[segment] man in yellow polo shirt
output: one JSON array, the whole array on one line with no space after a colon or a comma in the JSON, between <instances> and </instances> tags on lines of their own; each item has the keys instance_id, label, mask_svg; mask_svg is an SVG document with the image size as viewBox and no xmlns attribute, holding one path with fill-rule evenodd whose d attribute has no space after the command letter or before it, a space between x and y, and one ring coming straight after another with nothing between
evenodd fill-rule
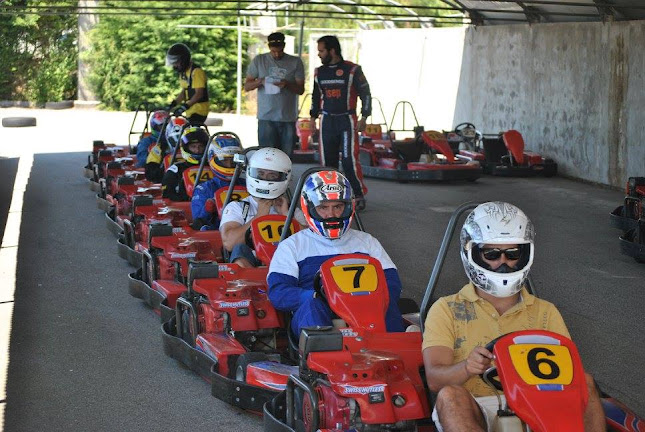
<instances>
[{"instance_id":1,"label":"man in yellow polo shirt","mask_svg":"<svg viewBox=\"0 0 645 432\"><path fill-rule=\"evenodd\" d=\"M207 117L209 110L209 99L206 74L200 66L192 62L190 49L184 44L178 43L171 46L168 51L166 57L166 65L172 67L174 71L178 73L182 90L179 93L176 98L171 101L171 106L177 106L172 114L176 115L182 115L188 119L192 124L203 124Z\"/></svg>"},{"instance_id":2,"label":"man in yellow polo shirt","mask_svg":"<svg viewBox=\"0 0 645 432\"><path fill-rule=\"evenodd\" d=\"M498 407L498 401L493 391L478 376L491 366L493 355L485 347L488 342L509 332L530 329L540 329L552 331L570 338L569 333L560 313L553 304L529 294L524 285L534 258L534 230L532 224L523 211L511 204L500 202L489 202L480 205L469 214L462 229L460 254L466 273L470 280L457 294L441 298L431 307L426 320L422 347L427 380L430 390L438 393L432 418L438 431L492 431ZM587 375L589 399L584 415L585 431L603 431L605 422L600 399L592 378Z\"/></svg>"}]
</instances>

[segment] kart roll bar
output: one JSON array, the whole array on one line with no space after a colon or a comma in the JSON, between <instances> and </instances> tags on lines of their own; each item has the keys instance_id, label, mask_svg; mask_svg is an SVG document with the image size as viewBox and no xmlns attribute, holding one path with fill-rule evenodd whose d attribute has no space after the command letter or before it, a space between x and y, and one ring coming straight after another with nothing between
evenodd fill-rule
<instances>
[{"instance_id":1,"label":"kart roll bar","mask_svg":"<svg viewBox=\"0 0 645 432\"><path fill-rule=\"evenodd\" d=\"M298 202L299 200L295 198L300 196L305 180L313 173L324 171L335 171L340 173L340 171L334 168L328 167L313 167L304 171L302 175L301 175L294 191L294 197L291 201L285 224L285 227L289 227L293 219ZM359 214L355 211L354 218L359 229L359 230L364 231L364 227L360 218ZM280 238L280 242L284 241L289 236L289 229L284 229Z\"/></svg>"},{"instance_id":2,"label":"kart roll bar","mask_svg":"<svg viewBox=\"0 0 645 432\"><path fill-rule=\"evenodd\" d=\"M410 131L410 129L405 129L406 121L405 123L406 111L406 106L410 106L409 107L413 115L416 125L414 126L419 127L419 123L414 109L412 104L408 101L403 100L396 103L392 116L392 119L390 123L388 132L393 131L399 131L401 132ZM393 127L396 116L399 106L401 106L402 112L402 120L401 129L394 129Z\"/></svg>"},{"instance_id":3,"label":"kart roll bar","mask_svg":"<svg viewBox=\"0 0 645 432\"><path fill-rule=\"evenodd\" d=\"M451 241L455 231L459 218L465 213L474 209L481 203L477 202L468 202L460 205L453 213L450 219L443 238L423 299L420 310L420 326L423 331L426 318L431 305L431 300L439 278L448 250ZM525 285L530 294L537 296L536 292L530 277L527 277Z\"/></svg>"}]
</instances>

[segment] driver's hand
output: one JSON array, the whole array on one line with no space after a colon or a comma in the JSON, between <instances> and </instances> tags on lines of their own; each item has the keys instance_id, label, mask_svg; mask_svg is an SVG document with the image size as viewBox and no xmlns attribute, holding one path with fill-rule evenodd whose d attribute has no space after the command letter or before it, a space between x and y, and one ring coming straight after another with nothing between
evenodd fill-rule
<instances>
[{"instance_id":1,"label":"driver's hand","mask_svg":"<svg viewBox=\"0 0 645 432\"><path fill-rule=\"evenodd\" d=\"M273 204L274 200L266 199L258 199L258 209L256 217L257 216L263 216L268 215Z\"/></svg>"},{"instance_id":2,"label":"driver's hand","mask_svg":"<svg viewBox=\"0 0 645 432\"><path fill-rule=\"evenodd\" d=\"M365 118L361 118L357 123L357 128L358 132L362 132L365 130L366 126L366 120Z\"/></svg>"},{"instance_id":3,"label":"driver's hand","mask_svg":"<svg viewBox=\"0 0 645 432\"><path fill-rule=\"evenodd\" d=\"M469 376L473 376L483 374L490 366L493 359L493 354L484 347L475 347L468 356L466 360L466 370Z\"/></svg>"},{"instance_id":4,"label":"driver's hand","mask_svg":"<svg viewBox=\"0 0 645 432\"><path fill-rule=\"evenodd\" d=\"M279 214L287 216L289 208L287 201L287 199L283 196L281 196L273 200L273 206Z\"/></svg>"}]
</instances>

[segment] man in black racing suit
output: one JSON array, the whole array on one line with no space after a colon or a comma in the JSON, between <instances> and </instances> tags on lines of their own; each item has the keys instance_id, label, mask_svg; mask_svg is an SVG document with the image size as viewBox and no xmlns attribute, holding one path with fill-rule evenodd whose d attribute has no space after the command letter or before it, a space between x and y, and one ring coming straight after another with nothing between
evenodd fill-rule
<instances>
[{"instance_id":1,"label":"man in black racing suit","mask_svg":"<svg viewBox=\"0 0 645 432\"><path fill-rule=\"evenodd\" d=\"M321 113L319 137L321 160L321 165L338 168L339 162L338 153L342 150L342 162L343 170L354 190L357 211L365 208L365 196L367 189L363 182L362 171L358 158L359 152L358 133L365 128L366 119L370 116L372 105L369 85L360 66L343 59L338 37L328 35L318 39L318 55L323 65L315 69L311 113L311 129L316 130L316 120ZM356 108L358 96L362 101L361 119L357 121Z\"/></svg>"}]
</instances>

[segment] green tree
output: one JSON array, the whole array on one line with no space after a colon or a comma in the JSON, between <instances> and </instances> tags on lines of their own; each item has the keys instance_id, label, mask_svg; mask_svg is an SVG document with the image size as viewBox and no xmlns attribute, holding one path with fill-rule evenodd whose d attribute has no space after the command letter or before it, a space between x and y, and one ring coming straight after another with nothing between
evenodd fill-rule
<instances>
[{"instance_id":1,"label":"green tree","mask_svg":"<svg viewBox=\"0 0 645 432\"><path fill-rule=\"evenodd\" d=\"M2 3L2 9L12 14L1 15L0 30L0 99L20 100L24 99L37 102L56 101L75 98L76 90L77 51L76 47L77 35L77 21L75 15L38 15L32 7L50 6L59 2L45 1L8 0Z\"/></svg>"},{"instance_id":2,"label":"green tree","mask_svg":"<svg viewBox=\"0 0 645 432\"><path fill-rule=\"evenodd\" d=\"M97 26L91 33L92 48L84 57L90 64L90 83L97 96L108 109L134 109L143 103L165 106L179 91L178 79L169 67L165 67L165 54L170 45L179 42L185 43L192 51L193 61L206 71L212 111L234 110L236 101L237 31L227 28L185 28L180 25L213 25L228 26L235 25L235 18L210 15L187 15L197 3L185 2L174 2L171 9L163 9L169 3L157 1L102 2L116 11L120 7L136 8L128 10L129 14L101 15ZM244 36L244 48L249 43Z\"/></svg>"}]
</instances>

